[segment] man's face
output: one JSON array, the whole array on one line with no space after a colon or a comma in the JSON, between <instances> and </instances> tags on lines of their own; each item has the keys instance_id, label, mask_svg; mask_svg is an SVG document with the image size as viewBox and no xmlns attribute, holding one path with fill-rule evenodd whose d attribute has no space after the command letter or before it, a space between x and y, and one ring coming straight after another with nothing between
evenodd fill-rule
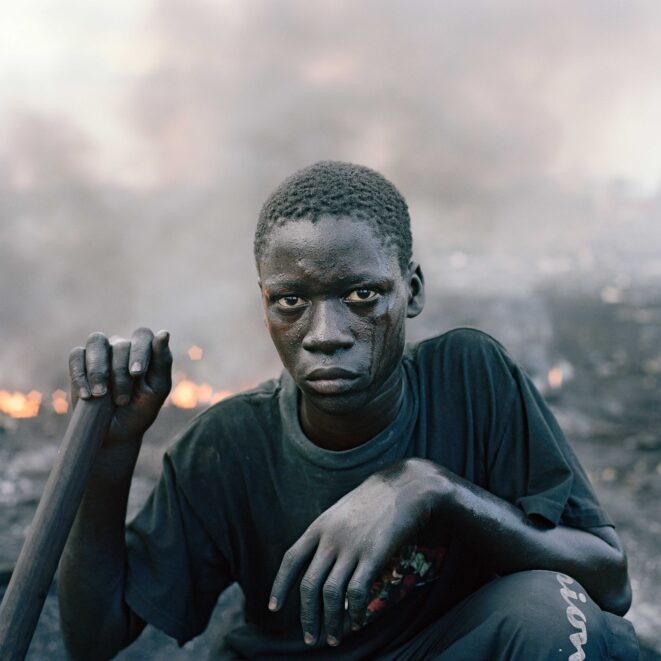
<instances>
[{"instance_id":1,"label":"man's face","mask_svg":"<svg viewBox=\"0 0 661 661\"><path fill-rule=\"evenodd\" d=\"M315 223L307 220L292 221L273 229L259 263L260 279L267 327L283 363L308 401L325 412L341 414L358 411L380 395L397 372L405 343L405 318L416 315L422 309L421 276L415 265L409 275L402 274L395 247L385 247L382 240L369 223L348 217L337 218L323 217Z\"/></svg>"}]
</instances>

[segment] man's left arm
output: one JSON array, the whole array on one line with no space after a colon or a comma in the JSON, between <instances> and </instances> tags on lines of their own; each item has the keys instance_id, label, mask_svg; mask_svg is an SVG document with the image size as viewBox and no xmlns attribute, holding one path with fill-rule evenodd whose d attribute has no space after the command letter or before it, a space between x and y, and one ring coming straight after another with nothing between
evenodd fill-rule
<instances>
[{"instance_id":1,"label":"man's left arm","mask_svg":"<svg viewBox=\"0 0 661 661\"><path fill-rule=\"evenodd\" d=\"M533 520L515 506L430 461L413 458L374 474L318 517L285 555L273 586L269 608L278 611L301 572L301 622L306 643L315 644L323 618L329 645L339 644L343 631L346 599L353 628L359 628L363 622L369 598L369 588L387 561L407 542L420 532L447 531L468 545L479 547L495 573L506 574L524 570L545 569L565 573L581 583L600 608L622 615L628 609L631 597L625 555L612 527L581 529L559 525L552 528L541 519Z\"/></svg>"},{"instance_id":2,"label":"man's left arm","mask_svg":"<svg viewBox=\"0 0 661 661\"><path fill-rule=\"evenodd\" d=\"M423 460L410 460L418 464L422 472L432 506L430 525L447 527L453 534L467 543L479 546L494 570L501 574L533 569L546 569L566 573L582 584L596 603L603 609L621 615L627 612L631 602L631 591L628 577L626 556L613 527L605 526L582 529L563 525L551 526L541 517L528 517L517 507L472 483L453 474L442 467Z\"/></svg>"}]
</instances>

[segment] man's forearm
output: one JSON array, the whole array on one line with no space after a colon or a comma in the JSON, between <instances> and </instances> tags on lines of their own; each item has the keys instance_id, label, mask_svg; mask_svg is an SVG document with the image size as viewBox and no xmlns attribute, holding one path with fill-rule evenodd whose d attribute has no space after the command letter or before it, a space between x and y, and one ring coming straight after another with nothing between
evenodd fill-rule
<instances>
[{"instance_id":1,"label":"man's forearm","mask_svg":"<svg viewBox=\"0 0 661 661\"><path fill-rule=\"evenodd\" d=\"M119 456L117 452L102 450L95 466L61 560L59 572L59 590L61 626L67 648L73 659L98 659L109 658L131 642L141 630L124 601L124 589L126 562L126 552L124 536L126 509L130 484L137 453L133 456Z\"/></svg>"},{"instance_id":2,"label":"man's forearm","mask_svg":"<svg viewBox=\"0 0 661 661\"><path fill-rule=\"evenodd\" d=\"M630 592L625 555L620 547L615 534L609 528L598 535L588 531L560 525L553 528L531 520L518 508L435 464L422 460L414 460L428 465L419 467L426 473L431 509L431 526L447 529L468 544L478 546L496 572L503 574L532 569L546 569L566 573L581 583L595 601L604 609L619 614L626 613L630 604Z\"/></svg>"}]
</instances>

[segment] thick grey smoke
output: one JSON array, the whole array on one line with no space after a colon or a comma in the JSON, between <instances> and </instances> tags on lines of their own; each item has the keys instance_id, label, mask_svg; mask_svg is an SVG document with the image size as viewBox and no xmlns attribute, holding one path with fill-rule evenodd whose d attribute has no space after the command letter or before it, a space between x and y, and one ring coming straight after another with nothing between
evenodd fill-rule
<instances>
[{"instance_id":1,"label":"thick grey smoke","mask_svg":"<svg viewBox=\"0 0 661 661\"><path fill-rule=\"evenodd\" d=\"M517 324L503 311L448 315L443 297L526 299L538 330L544 326L544 310L535 293L545 282L567 279L617 298L631 286L661 277L657 249L661 236L653 221L661 208L659 193L640 188L640 172L620 168L607 130L628 106L633 126L645 112L650 86L658 86L656 66L661 55L661 5L597 0L586 3L466 2L258 2L218 4L204 1L161 0L143 36L157 46L156 66L125 89L125 126L148 153L153 185L148 189L128 189L98 175L103 152L71 119L34 109L15 111L0 158L0 292L2 332L0 387L51 388L63 384L67 349L94 330L125 333L140 324L171 329L180 369L219 386L240 387L272 374L279 365L261 323L251 245L255 217L265 196L286 174L317 159L332 158L361 162L381 170L400 187L412 206L416 255L426 268L431 298L427 319L412 328L413 336L469 321L486 325L516 342ZM204 362L188 364L183 351L194 342L207 350Z\"/></svg>"}]
</instances>

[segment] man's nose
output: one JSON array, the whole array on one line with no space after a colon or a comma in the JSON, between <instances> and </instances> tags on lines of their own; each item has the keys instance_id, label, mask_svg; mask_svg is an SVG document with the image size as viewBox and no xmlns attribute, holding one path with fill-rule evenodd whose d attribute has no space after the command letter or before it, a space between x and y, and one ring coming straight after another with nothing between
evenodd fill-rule
<instances>
[{"instance_id":1,"label":"man's nose","mask_svg":"<svg viewBox=\"0 0 661 661\"><path fill-rule=\"evenodd\" d=\"M326 300L313 303L309 311L309 326L302 342L303 348L312 352L316 351L324 353L331 354L340 349L349 348L355 343L348 327L347 312L344 305L341 301Z\"/></svg>"}]
</instances>

